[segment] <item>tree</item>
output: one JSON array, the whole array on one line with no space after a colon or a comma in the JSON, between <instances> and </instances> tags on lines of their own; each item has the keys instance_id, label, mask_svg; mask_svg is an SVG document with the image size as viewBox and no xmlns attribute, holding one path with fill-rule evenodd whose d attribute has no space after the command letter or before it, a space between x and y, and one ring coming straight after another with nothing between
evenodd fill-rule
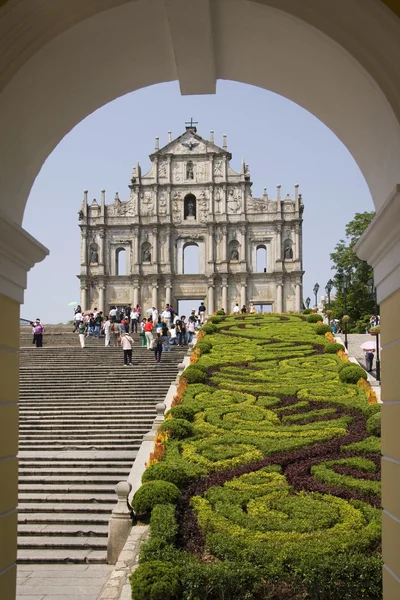
<instances>
[{"instance_id":1,"label":"tree","mask_svg":"<svg viewBox=\"0 0 400 600\"><path fill-rule=\"evenodd\" d=\"M344 313L344 295L343 286L345 276L347 280L346 311L350 318L348 326L348 331L364 331L370 317L375 311L375 300L371 292L369 280L373 279L373 269L364 261L358 258L354 251L354 247L375 216L375 212L356 213L354 218L346 225L345 232L346 240L341 239L330 256L333 265L332 269L336 271L332 281L337 291L336 298L332 303L333 317L340 319Z\"/></svg>"}]
</instances>

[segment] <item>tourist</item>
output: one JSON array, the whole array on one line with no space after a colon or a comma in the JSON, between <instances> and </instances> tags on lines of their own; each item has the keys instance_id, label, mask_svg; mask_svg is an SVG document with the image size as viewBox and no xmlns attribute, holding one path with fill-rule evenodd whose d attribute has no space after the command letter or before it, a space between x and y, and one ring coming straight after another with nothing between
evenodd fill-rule
<instances>
[{"instance_id":1,"label":"tourist","mask_svg":"<svg viewBox=\"0 0 400 600\"><path fill-rule=\"evenodd\" d=\"M124 353L124 366L132 365L132 346L134 342L134 340L130 337L128 333L125 332L121 337L121 345L123 349Z\"/></svg>"},{"instance_id":2,"label":"tourist","mask_svg":"<svg viewBox=\"0 0 400 600\"><path fill-rule=\"evenodd\" d=\"M233 314L239 314L240 312L239 304L237 303L236 303L233 309Z\"/></svg>"},{"instance_id":3,"label":"tourist","mask_svg":"<svg viewBox=\"0 0 400 600\"><path fill-rule=\"evenodd\" d=\"M247 313L247 309L246 305L243 305L241 311L242 314L246 314Z\"/></svg>"},{"instance_id":4,"label":"tourist","mask_svg":"<svg viewBox=\"0 0 400 600\"><path fill-rule=\"evenodd\" d=\"M115 306L112 306L109 312L109 317L112 323L115 323L117 319L117 310Z\"/></svg>"},{"instance_id":5,"label":"tourist","mask_svg":"<svg viewBox=\"0 0 400 600\"><path fill-rule=\"evenodd\" d=\"M166 322L165 322L163 323L162 324L161 335L161 339L165 347L165 344L169 353L171 350L169 336L169 330Z\"/></svg>"},{"instance_id":6,"label":"tourist","mask_svg":"<svg viewBox=\"0 0 400 600\"><path fill-rule=\"evenodd\" d=\"M98 310L96 306L93 311L94 320L95 319L96 319L98 312Z\"/></svg>"},{"instance_id":7,"label":"tourist","mask_svg":"<svg viewBox=\"0 0 400 600\"><path fill-rule=\"evenodd\" d=\"M191 314L188 320L187 331L188 331L187 335L187 339L189 345L192 341L195 331L197 319L193 319Z\"/></svg>"},{"instance_id":8,"label":"tourist","mask_svg":"<svg viewBox=\"0 0 400 600\"><path fill-rule=\"evenodd\" d=\"M146 345L145 329L144 328L147 321L144 317L140 323L140 334L142 343L141 344L142 347L145 347Z\"/></svg>"},{"instance_id":9,"label":"tourist","mask_svg":"<svg viewBox=\"0 0 400 600\"><path fill-rule=\"evenodd\" d=\"M141 307L138 303L135 308L136 312L138 315L138 321L140 320L141 312Z\"/></svg>"},{"instance_id":10,"label":"tourist","mask_svg":"<svg viewBox=\"0 0 400 600\"><path fill-rule=\"evenodd\" d=\"M367 371L370 372L371 372L373 368L374 352L372 349L366 351L366 361Z\"/></svg>"},{"instance_id":11,"label":"tourist","mask_svg":"<svg viewBox=\"0 0 400 600\"><path fill-rule=\"evenodd\" d=\"M81 321L78 328L78 334L81 347L81 348L85 348L85 336L87 328L87 324L85 322Z\"/></svg>"},{"instance_id":12,"label":"tourist","mask_svg":"<svg viewBox=\"0 0 400 600\"><path fill-rule=\"evenodd\" d=\"M42 347L43 343L43 335L45 330L43 325L41 324L40 319L36 319L34 331L36 347Z\"/></svg>"},{"instance_id":13,"label":"tourist","mask_svg":"<svg viewBox=\"0 0 400 600\"><path fill-rule=\"evenodd\" d=\"M125 323L124 323L122 319L117 325L118 331L120 335L121 336L126 333Z\"/></svg>"},{"instance_id":14,"label":"tourist","mask_svg":"<svg viewBox=\"0 0 400 600\"><path fill-rule=\"evenodd\" d=\"M204 302L201 302L201 303L198 309L198 312L201 324L204 324L205 319L206 309Z\"/></svg>"},{"instance_id":15,"label":"tourist","mask_svg":"<svg viewBox=\"0 0 400 600\"><path fill-rule=\"evenodd\" d=\"M171 325L171 313L169 304L166 304L165 308L161 315L161 316L163 320L166 324L168 328L169 329Z\"/></svg>"},{"instance_id":16,"label":"tourist","mask_svg":"<svg viewBox=\"0 0 400 600\"><path fill-rule=\"evenodd\" d=\"M75 333L78 329L83 317L81 312L75 311L74 320L74 326L73 333Z\"/></svg>"},{"instance_id":17,"label":"tourist","mask_svg":"<svg viewBox=\"0 0 400 600\"><path fill-rule=\"evenodd\" d=\"M128 305L127 305L124 310L125 316L128 321L128 323L130 323L132 310L130 306ZM128 333L129 333L129 328L127 329Z\"/></svg>"},{"instance_id":18,"label":"tourist","mask_svg":"<svg viewBox=\"0 0 400 600\"><path fill-rule=\"evenodd\" d=\"M256 312L256 310L254 305L251 301L250 303L249 312L251 314L255 314Z\"/></svg>"},{"instance_id":19,"label":"tourist","mask_svg":"<svg viewBox=\"0 0 400 600\"><path fill-rule=\"evenodd\" d=\"M161 316L159 316L158 319L156 326L156 336L159 332L162 336L162 325Z\"/></svg>"},{"instance_id":20,"label":"tourist","mask_svg":"<svg viewBox=\"0 0 400 600\"><path fill-rule=\"evenodd\" d=\"M35 344L36 342L36 338L35 331L36 323L34 322L30 322L30 324L32 328L32 333L33 337L32 344Z\"/></svg>"},{"instance_id":21,"label":"tourist","mask_svg":"<svg viewBox=\"0 0 400 600\"><path fill-rule=\"evenodd\" d=\"M171 324L175 323L174 322L175 315L175 311L173 307L170 304L169 307L171 315Z\"/></svg>"},{"instance_id":22,"label":"tourist","mask_svg":"<svg viewBox=\"0 0 400 600\"><path fill-rule=\"evenodd\" d=\"M145 335L146 339L147 350L152 350L153 336L152 332L153 328L153 322L151 317L150 316L144 326Z\"/></svg>"},{"instance_id":23,"label":"tourist","mask_svg":"<svg viewBox=\"0 0 400 600\"><path fill-rule=\"evenodd\" d=\"M175 325L171 325L170 334L170 345L176 345L178 344L177 339L177 334L176 327Z\"/></svg>"},{"instance_id":24,"label":"tourist","mask_svg":"<svg viewBox=\"0 0 400 600\"><path fill-rule=\"evenodd\" d=\"M112 345L115 347L119 346L118 345L119 339L119 331L117 323L111 322L111 326L110 330L111 336Z\"/></svg>"},{"instance_id":25,"label":"tourist","mask_svg":"<svg viewBox=\"0 0 400 600\"><path fill-rule=\"evenodd\" d=\"M87 322L87 332L86 337L90 337L91 334L94 335L94 331L95 323L94 315L95 314L91 313Z\"/></svg>"},{"instance_id":26,"label":"tourist","mask_svg":"<svg viewBox=\"0 0 400 600\"><path fill-rule=\"evenodd\" d=\"M138 331L138 323L140 315L137 311L138 310L134 308L131 313L131 333L137 333Z\"/></svg>"},{"instance_id":27,"label":"tourist","mask_svg":"<svg viewBox=\"0 0 400 600\"><path fill-rule=\"evenodd\" d=\"M110 319L107 317L106 316L104 323L105 347L106 346L110 346L111 336L111 327L112 325Z\"/></svg>"},{"instance_id":28,"label":"tourist","mask_svg":"<svg viewBox=\"0 0 400 600\"><path fill-rule=\"evenodd\" d=\"M157 309L153 306L152 309L152 320L155 327L156 323L157 325L158 319L159 314Z\"/></svg>"},{"instance_id":29,"label":"tourist","mask_svg":"<svg viewBox=\"0 0 400 600\"><path fill-rule=\"evenodd\" d=\"M158 333L156 339L154 343L155 359L156 364L161 362L161 356L163 349L163 345L162 336Z\"/></svg>"},{"instance_id":30,"label":"tourist","mask_svg":"<svg viewBox=\"0 0 400 600\"><path fill-rule=\"evenodd\" d=\"M102 311L98 311L100 312L97 312L95 317L94 320L94 326L93 335L95 338L99 338L103 321L104 319Z\"/></svg>"},{"instance_id":31,"label":"tourist","mask_svg":"<svg viewBox=\"0 0 400 600\"><path fill-rule=\"evenodd\" d=\"M185 319L187 319L186 318L183 314L177 324L177 326L178 342L181 347L187 344L187 327Z\"/></svg>"}]
</instances>

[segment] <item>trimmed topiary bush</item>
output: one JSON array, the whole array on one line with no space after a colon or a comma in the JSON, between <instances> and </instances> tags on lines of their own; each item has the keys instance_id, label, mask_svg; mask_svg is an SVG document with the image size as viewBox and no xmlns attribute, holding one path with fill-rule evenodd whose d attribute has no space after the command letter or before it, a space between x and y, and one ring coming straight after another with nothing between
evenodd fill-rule
<instances>
[{"instance_id":1,"label":"trimmed topiary bush","mask_svg":"<svg viewBox=\"0 0 400 600\"><path fill-rule=\"evenodd\" d=\"M317 324L315 327L315 333L318 335L324 335L328 332L332 330L331 329L329 325L321 323L322 324Z\"/></svg>"},{"instance_id":2,"label":"trimmed topiary bush","mask_svg":"<svg viewBox=\"0 0 400 600\"><path fill-rule=\"evenodd\" d=\"M175 462L171 461L166 462L154 463L145 470L142 477L142 484L149 481L162 480L172 483L178 487L181 488L189 484L198 479L204 474L204 469L181 459Z\"/></svg>"},{"instance_id":3,"label":"trimmed topiary bush","mask_svg":"<svg viewBox=\"0 0 400 600\"><path fill-rule=\"evenodd\" d=\"M334 342L330 342L328 343L327 343L324 349L324 352L328 354L336 354L339 350L343 350L345 348L342 344ZM348 364L350 363L344 363L343 361L343 366Z\"/></svg>"},{"instance_id":4,"label":"trimmed topiary bush","mask_svg":"<svg viewBox=\"0 0 400 600\"><path fill-rule=\"evenodd\" d=\"M177 600L181 599L180 568L172 564L161 561L151 561L141 564L130 577L132 593L132 600Z\"/></svg>"},{"instance_id":5,"label":"trimmed topiary bush","mask_svg":"<svg viewBox=\"0 0 400 600\"><path fill-rule=\"evenodd\" d=\"M164 421L159 428L164 432L168 432L169 436L174 439L183 439L190 436L193 432L193 428L191 423L185 419L181 418L173 418Z\"/></svg>"},{"instance_id":6,"label":"trimmed topiary bush","mask_svg":"<svg viewBox=\"0 0 400 600\"><path fill-rule=\"evenodd\" d=\"M177 508L172 504L159 504L154 507L151 515L150 524L150 532L151 536L160 538L168 544L172 544L178 531L178 527L175 514Z\"/></svg>"},{"instance_id":7,"label":"trimmed topiary bush","mask_svg":"<svg viewBox=\"0 0 400 600\"><path fill-rule=\"evenodd\" d=\"M184 405L177 405L179 406L175 406L168 411L167 415L170 414L176 419L184 419L191 422L193 420L195 412L194 411L191 407Z\"/></svg>"},{"instance_id":8,"label":"trimmed topiary bush","mask_svg":"<svg viewBox=\"0 0 400 600\"><path fill-rule=\"evenodd\" d=\"M216 325L224 321L224 319L220 317L216 316L213 316L209 318L208 321Z\"/></svg>"},{"instance_id":9,"label":"trimmed topiary bush","mask_svg":"<svg viewBox=\"0 0 400 600\"><path fill-rule=\"evenodd\" d=\"M305 308L307 309L304 309L302 314L304 315L308 315L312 313L313 313L313 309L309 308Z\"/></svg>"},{"instance_id":10,"label":"trimmed topiary bush","mask_svg":"<svg viewBox=\"0 0 400 600\"><path fill-rule=\"evenodd\" d=\"M204 333L209 334L213 334L216 330L217 329L215 325L207 323L202 327L201 331L204 331Z\"/></svg>"},{"instance_id":11,"label":"trimmed topiary bush","mask_svg":"<svg viewBox=\"0 0 400 600\"><path fill-rule=\"evenodd\" d=\"M206 381L207 376L206 372L201 369L195 365L191 365L183 372L182 377L186 378L188 384L203 383Z\"/></svg>"},{"instance_id":12,"label":"trimmed topiary bush","mask_svg":"<svg viewBox=\"0 0 400 600\"><path fill-rule=\"evenodd\" d=\"M137 515L143 515L150 514L154 506L158 504L164 504L168 503L175 504L178 500L180 496L180 492L177 486L167 481L156 480L144 483L136 492L132 500L132 508Z\"/></svg>"},{"instance_id":13,"label":"trimmed topiary bush","mask_svg":"<svg viewBox=\"0 0 400 600\"><path fill-rule=\"evenodd\" d=\"M380 437L381 435L381 414L380 412L371 416L367 421L366 428L368 433L373 436Z\"/></svg>"},{"instance_id":14,"label":"trimmed topiary bush","mask_svg":"<svg viewBox=\"0 0 400 600\"><path fill-rule=\"evenodd\" d=\"M223 316L227 315L226 314L224 310L222 309L220 309L216 311L216 315Z\"/></svg>"},{"instance_id":15,"label":"trimmed topiary bush","mask_svg":"<svg viewBox=\"0 0 400 600\"><path fill-rule=\"evenodd\" d=\"M196 344L195 348L199 350L200 351L200 355L207 354L211 351L212 345L205 341L201 341Z\"/></svg>"},{"instance_id":16,"label":"trimmed topiary bush","mask_svg":"<svg viewBox=\"0 0 400 600\"><path fill-rule=\"evenodd\" d=\"M359 365L353 364L347 368L343 369L339 372L339 379L344 383L349 383L356 384L360 378L367 379L367 373Z\"/></svg>"},{"instance_id":17,"label":"trimmed topiary bush","mask_svg":"<svg viewBox=\"0 0 400 600\"><path fill-rule=\"evenodd\" d=\"M323 317L320 314L316 313L311 313L313 314L309 314L306 319L308 321L306 322L313 323L321 322L323 321Z\"/></svg>"}]
</instances>

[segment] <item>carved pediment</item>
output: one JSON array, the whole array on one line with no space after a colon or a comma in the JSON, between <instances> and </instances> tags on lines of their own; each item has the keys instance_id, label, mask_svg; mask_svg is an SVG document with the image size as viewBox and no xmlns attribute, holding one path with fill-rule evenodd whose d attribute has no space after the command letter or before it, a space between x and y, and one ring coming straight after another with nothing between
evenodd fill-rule
<instances>
[{"instance_id":1,"label":"carved pediment","mask_svg":"<svg viewBox=\"0 0 400 600\"><path fill-rule=\"evenodd\" d=\"M150 156L151 161L156 156L160 157L167 155L184 155L195 156L201 154L229 154L226 150L209 141L204 139L199 135L192 131L188 131L183 134Z\"/></svg>"}]
</instances>

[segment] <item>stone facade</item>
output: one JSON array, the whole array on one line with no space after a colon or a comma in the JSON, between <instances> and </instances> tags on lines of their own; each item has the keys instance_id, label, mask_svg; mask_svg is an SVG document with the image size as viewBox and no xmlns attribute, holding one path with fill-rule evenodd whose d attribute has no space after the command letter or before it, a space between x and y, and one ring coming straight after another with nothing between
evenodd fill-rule
<instances>
[{"instance_id":1,"label":"stone facade","mask_svg":"<svg viewBox=\"0 0 400 600\"><path fill-rule=\"evenodd\" d=\"M172 141L170 134L168 144L160 149L157 137L155 152L150 155L151 167L148 173L143 175L139 163L134 167L129 187L129 200L121 201L117 192L113 204L106 204L103 190L100 204L94 199L89 205L86 191L79 217L81 232L81 304L84 309L96 307L106 312L112 304L121 306L141 304L144 309L154 306L162 307L167 301L176 307L179 300L190 299L204 300L209 313L220 308L231 311L235 303L246 304L271 305L273 311L299 311L302 307L302 223L303 203L296 184L294 200L288 195L281 200L279 185L276 199L270 199L265 189L263 198L252 198L249 166L242 161L241 172L235 172L230 165L231 154L227 150L226 135L221 148L215 144L213 131L208 141L198 135L195 127L191 124L182 135ZM184 273L184 248L194 245L199 246L199 274ZM259 250L266 256L264 269L257 273L257 254ZM126 267L124 275L118 273L120 252L124 252Z\"/></svg>"}]
</instances>

